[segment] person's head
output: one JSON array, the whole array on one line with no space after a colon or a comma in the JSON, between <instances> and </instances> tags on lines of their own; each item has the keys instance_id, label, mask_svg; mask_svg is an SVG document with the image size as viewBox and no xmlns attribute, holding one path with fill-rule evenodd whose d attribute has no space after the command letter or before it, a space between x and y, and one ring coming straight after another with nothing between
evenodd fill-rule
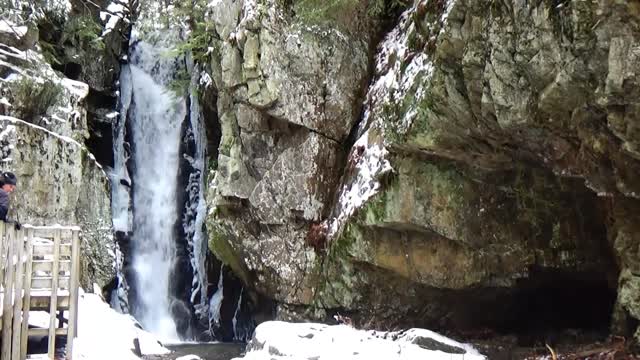
<instances>
[{"instance_id":1,"label":"person's head","mask_svg":"<svg viewBox=\"0 0 640 360\"><path fill-rule=\"evenodd\" d=\"M16 187L17 183L17 179L15 175L11 172L6 172L2 173L2 178L0 181L2 190L3 190L8 193L10 193L14 191Z\"/></svg>"}]
</instances>

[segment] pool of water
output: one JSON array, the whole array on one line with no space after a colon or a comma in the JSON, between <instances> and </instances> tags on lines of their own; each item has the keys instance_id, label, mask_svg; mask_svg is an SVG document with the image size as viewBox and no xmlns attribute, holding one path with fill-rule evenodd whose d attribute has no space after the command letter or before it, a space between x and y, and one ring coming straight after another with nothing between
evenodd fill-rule
<instances>
[{"instance_id":1,"label":"pool of water","mask_svg":"<svg viewBox=\"0 0 640 360\"><path fill-rule=\"evenodd\" d=\"M233 358L241 356L244 352L246 344L242 343L204 343L190 344L186 344L164 345L169 349L173 351L171 354L153 357L145 357L145 359L152 360L173 360L183 356L192 354L196 355L205 360L229 360Z\"/></svg>"}]
</instances>

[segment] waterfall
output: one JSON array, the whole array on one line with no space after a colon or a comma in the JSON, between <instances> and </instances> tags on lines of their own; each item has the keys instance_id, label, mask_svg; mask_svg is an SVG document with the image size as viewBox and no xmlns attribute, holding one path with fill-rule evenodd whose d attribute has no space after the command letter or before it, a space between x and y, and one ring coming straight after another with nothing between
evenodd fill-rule
<instances>
[{"instance_id":1,"label":"waterfall","mask_svg":"<svg viewBox=\"0 0 640 360\"><path fill-rule=\"evenodd\" d=\"M114 167L111 173L112 193L112 209L114 230L126 233L130 231L131 227L131 223L129 207L130 195L129 191L131 182L127 167L127 163L129 154L125 150L125 128L127 113L131 103L132 90L131 81L131 73L128 66L124 66L121 71L119 100L120 114L114 127L113 134Z\"/></svg>"},{"instance_id":2,"label":"waterfall","mask_svg":"<svg viewBox=\"0 0 640 360\"><path fill-rule=\"evenodd\" d=\"M118 272L110 301L114 308L124 313L130 312L145 329L165 341L227 339L244 339L236 334L246 328L253 332L253 322L243 314L241 290L237 305L223 313L223 301L235 301L236 296L223 297L224 285L231 291L236 291L238 280L231 279L228 284L221 264L217 291L209 298L207 270L216 260L208 252L207 237L204 227L207 210L204 195L206 170L207 142L205 120L195 91L200 79L200 71L188 56L168 57L178 40L177 32L150 32L141 41L134 27L130 45L128 63L122 66L120 78L119 115L114 124L113 131L114 168L110 172L112 183L112 202L113 222L117 240L116 261ZM191 88L180 97L172 86L185 81L184 74L191 74Z\"/></svg>"},{"instance_id":3,"label":"waterfall","mask_svg":"<svg viewBox=\"0 0 640 360\"><path fill-rule=\"evenodd\" d=\"M139 41L134 42L130 50L130 64L123 66L121 86L126 83L131 89L130 100L127 108L122 107L121 112L128 120L127 125L131 133L133 169L131 176L131 195L132 213L130 255L134 274L131 286L135 289L133 303L131 307L133 314L147 331L151 331L164 340L179 340L176 325L172 317L173 297L170 291L170 278L176 257L176 243L174 227L179 218L176 208L176 201L181 125L187 114L186 99L177 98L167 88L177 70L176 62L161 55L165 48ZM114 219L119 219L119 226L125 226L119 214L114 214Z\"/></svg>"}]
</instances>

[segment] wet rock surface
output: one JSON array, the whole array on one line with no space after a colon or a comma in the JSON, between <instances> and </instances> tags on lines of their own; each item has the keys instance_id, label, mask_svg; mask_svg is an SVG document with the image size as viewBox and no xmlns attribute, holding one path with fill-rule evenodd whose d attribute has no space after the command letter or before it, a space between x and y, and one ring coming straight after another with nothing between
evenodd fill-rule
<instances>
[{"instance_id":1,"label":"wet rock surface","mask_svg":"<svg viewBox=\"0 0 640 360\"><path fill-rule=\"evenodd\" d=\"M306 28L298 5L279 7L262 1L227 4L235 20L224 22L220 9L215 27L221 36L220 55L212 65L222 137L208 195L210 247L259 292L278 301L280 319L326 319L338 311L347 312L361 326L419 326L476 331L483 328L512 333L524 331L505 324L541 322L542 334L556 326L591 331L633 334L636 310L635 261L639 161L633 122L637 100L638 7L631 3L517 2L435 1L412 1L374 51L341 48L339 38L358 39L358 32L334 19ZM371 78L362 108L333 109L331 99L359 99L359 87L347 86ZM579 320L586 309L553 321L554 313L570 307L581 298L599 313ZM325 107L319 105L315 78L328 83ZM317 62L329 48L339 53L327 62L331 77ZM335 59L350 59L349 81L344 80ZM291 29L285 37L273 36L272 29ZM367 58L373 54L372 76L367 73Z\"/></svg>"}]
</instances>

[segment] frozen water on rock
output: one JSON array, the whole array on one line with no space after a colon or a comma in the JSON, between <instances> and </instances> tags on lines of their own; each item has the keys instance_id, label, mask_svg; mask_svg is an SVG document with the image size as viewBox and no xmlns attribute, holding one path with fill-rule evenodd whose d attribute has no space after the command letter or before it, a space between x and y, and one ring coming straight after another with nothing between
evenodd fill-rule
<instances>
[{"instance_id":1,"label":"frozen water on rock","mask_svg":"<svg viewBox=\"0 0 640 360\"><path fill-rule=\"evenodd\" d=\"M222 303L223 297L223 264L220 270L220 274L218 283L218 287L216 291L210 300L209 309L209 321L210 331L213 331L212 328L220 325L220 311Z\"/></svg>"}]
</instances>

